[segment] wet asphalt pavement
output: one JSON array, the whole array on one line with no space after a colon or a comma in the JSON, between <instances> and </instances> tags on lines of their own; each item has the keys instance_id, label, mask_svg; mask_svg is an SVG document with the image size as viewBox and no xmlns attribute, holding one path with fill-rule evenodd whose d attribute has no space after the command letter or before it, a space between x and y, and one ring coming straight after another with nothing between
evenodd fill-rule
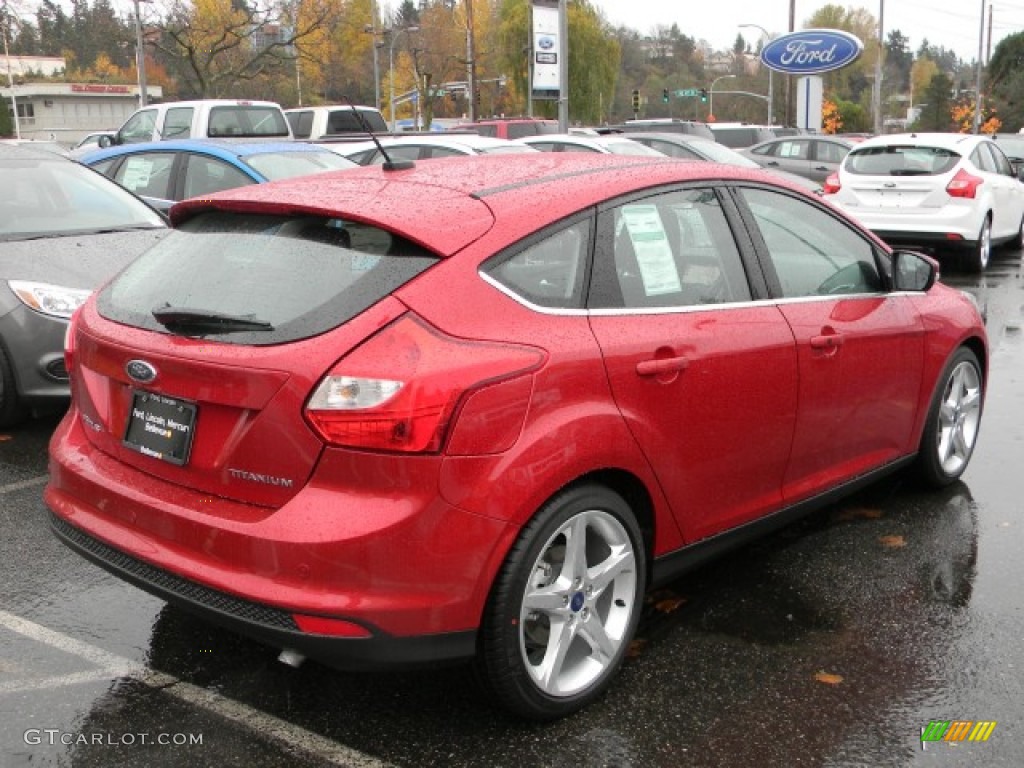
<instances>
[{"instance_id":1,"label":"wet asphalt pavement","mask_svg":"<svg viewBox=\"0 0 1024 768\"><path fill-rule=\"evenodd\" d=\"M978 448L963 481L939 494L919 492L898 476L714 563L650 596L634 650L609 695L579 715L548 725L522 724L486 703L466 667L409 673L343 674L309 663L295 670L276 662L276 652L192 618L96 569L51 536L41 495L46 473L46 444L57 417L0 434L0 747L0 767L287 766L552 768L733 766L1024 766L1024 296L1020 254L1003 252L984 276L946 275L944 281L974 292L987 310L992 349L989 392ZM921 730L932 720L995 721L987 742L921 745Z\"/></svg>"}]
</instances>

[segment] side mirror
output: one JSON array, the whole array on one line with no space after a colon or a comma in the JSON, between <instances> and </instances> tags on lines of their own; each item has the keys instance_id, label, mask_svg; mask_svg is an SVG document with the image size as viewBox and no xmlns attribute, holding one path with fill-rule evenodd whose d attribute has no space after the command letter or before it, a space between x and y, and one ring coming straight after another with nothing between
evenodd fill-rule
<instances>
[{"instance_id":1,"label":"side mirror","mask_svg":"<svg viewBox=\"0 0 1024 768\"><path fill-rule=\"evenodd\" d=\"M907 291L924 292L929 290L937 281L939 274L939 266L937 261L923 254L911 251L897 251L892 254L894 290L899 291Z\"/></svg>"},{"instance_id":2,"label":"side mirror","mask_svg":"<svg viewBox=\"0 0 1024 768\"><path fill-rule=\"evenodd\" d=\"M113 145L113 140L111 136L105 134L98 137L97 143L100 148L107 148Z\"/></svg>"}]
</instances>

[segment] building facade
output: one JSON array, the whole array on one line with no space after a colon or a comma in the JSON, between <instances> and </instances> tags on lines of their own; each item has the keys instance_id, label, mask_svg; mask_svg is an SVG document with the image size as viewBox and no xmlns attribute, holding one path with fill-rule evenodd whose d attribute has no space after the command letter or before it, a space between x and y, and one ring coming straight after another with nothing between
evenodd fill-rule
<instances>
[{"instance_id":1,"label":"building facade","mask_svg":"<svg viewBox=\"0 0 1024 768\"><path fill-rule=\"evenodd\" d=\"M0 97L6 100L8 109L17 113L17 128L21 138L55 140L70 147L90 133L116 129L139 107L139 89L138 85L93 83L26 82L34 76L58 76L64 71L65 63L60 57L0 56ZM147 86L147 101L159 101L162 97L162 87Z\"/></svg>"}]
</instances>

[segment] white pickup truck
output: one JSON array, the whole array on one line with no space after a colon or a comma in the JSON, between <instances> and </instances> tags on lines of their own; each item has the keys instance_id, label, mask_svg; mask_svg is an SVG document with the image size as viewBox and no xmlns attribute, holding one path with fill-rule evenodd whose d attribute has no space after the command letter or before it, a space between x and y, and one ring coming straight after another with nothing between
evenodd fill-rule
<instances>
[{"instance_id":1,"label":"white pickup truck","mask_svg":"<svg viewBox=\"0 0 1024 768\"><path fill-rule=\"evenodd\" d=\"M293 138L288 121L280 105L274 102L245 100L206 99L163 103L140 108L129 117L113 137L100 137L100 146L189 138L237 138L288 141Z\"/></svg>"},{"instance_id":2,"label":"white pickup truck","mask_svg":"<svg viewBox=\"0 0 1024 768\"><path fill-rule=\"evenodd\" d=\"M348 136L353 134L380 133L388 133L389 129L380 110L373 107L354 105L333 105L296 108L284 110L295 139L315 141L325 137L340 136Z\"/></svg>"}]
</instances>

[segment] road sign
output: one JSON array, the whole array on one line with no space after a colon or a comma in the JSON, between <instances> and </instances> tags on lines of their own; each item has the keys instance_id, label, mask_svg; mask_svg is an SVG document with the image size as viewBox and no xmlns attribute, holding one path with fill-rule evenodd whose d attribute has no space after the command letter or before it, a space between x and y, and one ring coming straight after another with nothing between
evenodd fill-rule
<instances>
[{"instance_id":1,"label":"road sign","mask_svg":"<svg viewBox=\"0 0 1024 768\"><path fill-rule=\"evenodd\" d=\"M675 91L675 95L680 98L687 97L695 97L699 95L699 89L683 89Z\"/></svg>"}]
</instances>

